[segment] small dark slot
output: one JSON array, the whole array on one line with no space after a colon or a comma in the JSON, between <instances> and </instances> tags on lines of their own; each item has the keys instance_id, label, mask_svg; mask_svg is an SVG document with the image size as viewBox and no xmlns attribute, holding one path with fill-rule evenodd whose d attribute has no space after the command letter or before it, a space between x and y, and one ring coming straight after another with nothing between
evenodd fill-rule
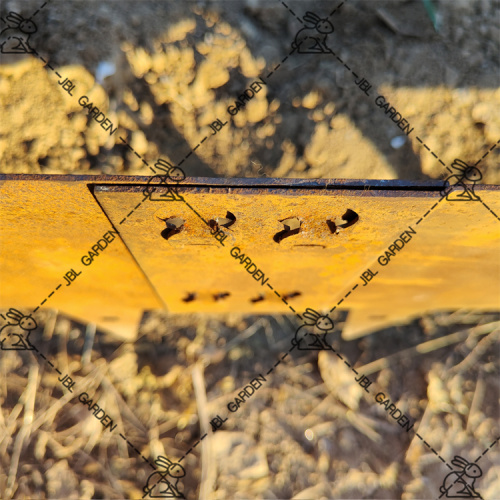
<instances>
[{"instance_id":1,"label":"small dark slot","mask_svg":"<svg viewBox=\"0 0 500 500\"><path fill-rule=\"evenodd\" d=\"M253 303L255 303L260 302L265 300L265 299L264 295L261 294L258 296L249 300Z\"/></svg>"},{"instance_id":2,"label":"small dark slot","mask_svg":"<svg viewBox=\"0 0 500 500\"><path fill-rule=\"evenodd\" d=\"M338 234L340 229L340 228L344 229L349 227L355 224L359 219L359 217L357 213L350 209L347 209L341 219L337 218L334 220L329 219L326 222L332 234Z\"/></svg>"},{"instance_id":3,"label":"small dark slot","mask_svg":"<svg viewBox=\"0 0 500 500\"><path fill-rule=\"evenodd\" d=\"M236 220L236 218L234 214L228 211L227 211L225 219L226 219L226 222L224 222L220 221L219 224L227 228L234 224Z\"/></svg>"},{"instance_id":4,"label":"small dark slot","mask_svg":"<svg viewBox=\"0 0 500 500\"><path fill-rule=\"evenodd\" d=\"M283 297L285 300L289 300L289 299L297 297L302 295L302 293L298 291L295 291L288 294L283 295Z\"/></svg>"},{"instance_id":5,"label":"small dark slot","mask_svg":"<svg viewBox=\"0 0 500 500\"><path fill-rule=\"evenodd\" d=\"M230 293L226 292L222 292L224 293L220 293L216 294L213 296L215 301L223 300L224 299L230 296Z\"/></svg>"},{"instance_id":6,"label":"small dark slot","mask_svg":"<svg viewBox=\"0 0 500 500\"><path fill-rule=\"evenodd\" d=\"M185 222L183 219L176 217L172 217L168 219L163 219L166 224L166 228L160 233L162 237L167 240L173 236L180 233L182 230Z\"/></svg>"},{"instance_id":7,"label":"small dark slot","mask_svg":"<svg viewBox=\"0 0 500 500\"><path fill-rule=\"evenodd\" d=\"M294 245L294 247L317 247L326 248L326 246L325 245L315 244L301 244L297 245Z\"/></svg>"},{"instance_id":8,"label":"small dark slot","mask_svg":"<svg viewBox=\"0 0 500 500\"><path fill-rule=\"evenodd\" d=\"M101 321L106 322L111 322L119 320L119 317L115 316L103 316L102 318L101 316Z\"/></svg>"},{"instance_id":9,"label":"small dark slot","mask_svg":"<svg viewBox=\"0 0 500 500\"><path fill-rule=\"evenodd\" d=\"M331 220L327 220L326 222L332 234L336 234L337 230L337 227L334 221Z\"/></svg>"},{"instance_id":10,"label":"small dark slot","mask_svg":"<svg viewBox=\"0 0 500 500\"><path fill-rule=\"evenodd\" d=\"M196 294L194 293L189 293L181 300L187 303L188 302L194 301L196 298Z\"/></svg>"},{"instance_id":11,"label":"small dark slot","mask_svg":"<svg viewBox=\"0 0 500 500\"><path fill-rule=\"evenodd\" d=\"M227 211L225 217L217 217L214 219L209 220L209 224L211 229L214 231L218 231L220 227L228 228L235 223L236 219L236 218L233 213Z\"/></svg>"},{"instance_id":12,"label":"small dark slot","mask_svg":"<svg viewBox=\"0 0 500 500\"><path fill-rule=\"evenodd\" d=\"M345 223L340 225L340 227L346 228L351 226L357 222L359 218L358 214L352 210L351 209L347 209L345 213L342 217L343 220L346 221Z\"/></svg>"},{"instance_id":13,"label":"small dark slot","mask_svg":"<svg viewBox=\"0 0 500 500\"><path fill-rule=\"evenodd\" d=\"M285 229L279 232L274 235L273 239L276 243L280 243L284 239L291 236L298 234L300 231L301 222L295 217L290 218L279 221L284 225Z\"/></svg>"}]
</instances>

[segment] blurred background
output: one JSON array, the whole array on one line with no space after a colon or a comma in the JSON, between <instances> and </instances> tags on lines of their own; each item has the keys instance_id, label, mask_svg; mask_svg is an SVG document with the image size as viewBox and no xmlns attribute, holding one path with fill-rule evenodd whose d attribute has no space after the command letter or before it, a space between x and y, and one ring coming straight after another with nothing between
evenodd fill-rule
<instances>
[{"instance_id":1,"label":"blurred background","mask_svg":"<svg viewBox=\"0 0 500 500\"><path fill-rule=\"evenodd\" d=\"M56 68L76 82L119 129L112 137L104 133L35 56L2 54L0 69L0 156L2 173L150 175L146 166L119 141L123 135L138 153L153 164L160 155L175 164L205 136L214 117L222 117L249 83L267 75L291 50L291 44L302 25L297 19L309 10L326 17L340 2L220 1L49 1L2 1L0 29L4 38L10 11L32 18L38 27L29 43ZM335 29L327 43L350 67L368 80L416 129L408 138L352 84L352 75L327 55L292 55L223 131L197 150L183 166L188 176L386 179L420 180L445 178L443 167L414 139L417 134L448 164L458 157L473 164L500 139L499 41L500 2L491 0L417 1L347 1L330 19ZM406 434L356 385L345 365L329 352L291 355L256 394L213 435L183 461L187 475L178 483L186 498L194 498L435 498L448 471L416 437ZM150 460L162 454L176 462L209 428L208 421L222 411L244 385L289 348L289 338L301 324L293 316L242 316L170 315L157 311L145 311L135 342L122 342L89 324L81 324L54 309L41 309L35 319L47 353L83 387L92 387L104 408L118 417L128 439ZM332 315L335 325L334 345L404 412L418 422L418 431L449 463L457 453L472 461L498 436L498 356L499 314L464 311L439 312L347 342L340 337L346 313ZM115 434L108 432L75 398L64 398L56 375L30 353L1 352L0 498L141 498L151 469ZM500 489L498 443L480 462L484 474L475 484L484 499L496 498ZM484 184L499 184L499 147L480 163ZM418 346L433 341L426 350Z\"/></svg>"}]
</instances>

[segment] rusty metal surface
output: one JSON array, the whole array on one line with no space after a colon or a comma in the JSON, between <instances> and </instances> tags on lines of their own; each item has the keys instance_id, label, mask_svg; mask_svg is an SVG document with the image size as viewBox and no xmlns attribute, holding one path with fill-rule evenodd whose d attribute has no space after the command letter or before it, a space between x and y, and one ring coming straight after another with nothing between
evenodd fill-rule
<instances>
[{"instance_id":1,"label":"rusty metal surface","mask_svg":"<svg viewBox=\"0 0 500 500\"><path fill-rule=\"evenodd\" d=\"M34 308L47 298L42 307L59 309L72 316L85 322L94 322L100 327L111 331L122 338L133 338L136 334L136 328L144 309L162 307L161 303L120 238L115 239L104 252L87 267L82 264L81 259L102 235L113 228L93 197L86 184L92 177L12 175L1 175L0 180L0 215L2 222L0 246L0 307ZM82 272L69 287L63 275L72 268L77 272ZM63 284L50 298L49 295L59 284Z\"/></svg>"},{"instance_id":2,"label":"rusty metal surface","mask_svg":"<svg viewBox=\"0 0 500 500\"><path fill-rule=\"evenodd\" d=\"M142 199L141 186L95 185L94 194L146 274L171 311L287 313L289 309L273 291L278 291L281 296L300 294L286 300L299 312L305 308L330 309L402 232L412 226L417 233L372 282L342 306L353 311L344 334L351 337L369 329L431 310L454 308L498 309L499 303L500 261L499 222L478 203L443 203L420 225L414 225L440 197L438 183L421 183L408 190L408 183L376 181L370 190L362 189L363 181L348 181L347 186L338 181L265 181L269 187L231 179L210 187L182 185L178 191L189 202L143 203L140 209L120 225L126 207L134 206ZM229 210L236 218L236 222L224 231L229 235L223 248L212 236L209 227L190 209L189 204L206 220L224 217ZM230 253L231 247L238 247L269 278L274 290L254 280ZM332 235L326 221L340 218L349 208L360 216L358 222ZM277 243L272 237L284 228L280 221L294 216L302 222L300 232ZM492 209L499 212L500 194L496 186L483 186L476 190ZM167 240L161 236L166 218L182 218L186 222L182 231ZM237 187L223 187L228 182Z\"/></svg>"},{"instance_id":3,"label":"rusty metal surface","mask_svg":"<svg viewBox=\"0 0 500 500\"><path fill-rule=\"evenodd\" d=\"M442 182L432 180L418 181L392 180L356 179L308 179L286 178L229 178L207 177L187 177L181 184L185 187L199 186L204 187L261 187L310 188L316 189L320 188L329 189L340 187L356 189L364 189L368 187L382 189L415 191L420 190L434 190L439 191ZM151 176L115 175L66 175L38 174L0 174L0 184L13 181L74 182L82 182L89 186L104 184L135 185L146 184ZM500 186L489 185L487 186L478 186L479 189L487 189L491 191L500 190Z\"/></svg>"},{"instance_id":4,"label":"rusty metal surface","mask_svg":"<svg viewBox=\"0 0 500 500\"><path fill-rule=\"evenodd\" d=\"M0 307L35 307L48 295L71 267L83 273L72 284L50 297L42 307L53 307L130 339L143 310L165 307L172 312L202 312L291 313L276 291L298 312L308 307L328 310L340 300L368 267L379 270L377 277L338 307L351 310L344 334L348 337L430 310L460 308L491 310L499 308L500 248L498 221L479 203L442 203L418 226L414 225L440 197L440 182L283 179L186 179L178 189L187 202L141 202L148 177L95 176L0 175L0 211L2 222ZM382 270L375 261L409 225L418 233ZM105 232L114 229L121 235L88 267L82 266L81 259ZM237 220L224 230L228 235L223 248L212 236L210 228L194 213L193 208L206 220L223 220L230 211ZM233 246L250 258L269 280L266 284L256 281L230 253ZM500 192L498 186L478 186L476 191L495 212L500 212ZM275 236L285 229L281 221L298 218L301 230L277 243ZM165 220L174 217L185 221L181 231L165 240ZM348 227L339 227L348 208L359 215L359 220ZM337 222L337 234L332 233L331 221ZM158 187L158 194L167 189Z\"/></svg>"}]
</instances>

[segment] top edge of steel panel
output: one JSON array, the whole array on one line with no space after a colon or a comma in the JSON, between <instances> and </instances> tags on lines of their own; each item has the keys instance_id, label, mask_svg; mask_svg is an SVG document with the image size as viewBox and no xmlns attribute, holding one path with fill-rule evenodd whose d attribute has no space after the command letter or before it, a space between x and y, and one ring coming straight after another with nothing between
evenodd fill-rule
<instances>
[{"instance_id":1,"label":"top edge of steel panel","mask_svg":"<svg viewBox=\"0 0 500 500\"><path fill-rule=\"evenodd\" d=\"M187 187L197 186L216 187L240 187L277 188L275 187L310 189L334 189L338 188L349 189L361 189L372 188L380 190L417 190L438 191L442 189L444 181L434 180L411 181L403 180L342 179L308 179L286 178L227 178L205 177L188 177L178 186ZM151 176L118 175L63 175L41 174L0 174L0 181L41 181L64 182L86 182L90 184L124 184L147 183ZM474 187L480 190L499 191L500 185L483 185L479 184Z\"/></svg>"}]
</instances>

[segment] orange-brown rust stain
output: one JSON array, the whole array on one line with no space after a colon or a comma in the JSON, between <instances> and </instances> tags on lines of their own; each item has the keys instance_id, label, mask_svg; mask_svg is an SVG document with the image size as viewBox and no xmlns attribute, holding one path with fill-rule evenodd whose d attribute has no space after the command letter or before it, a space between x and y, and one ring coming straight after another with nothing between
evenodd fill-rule
<instances>
[{"instance_id":1,"label":"orange-brown rust stain","mask_svg":"<svg viewBox=\"0 0 500 500\"><path fill-rule=\"evenodd\" d=\"M235 188L179 188L186 200L207 220L224 217L229 210L236 216L236 223L223 231L228 235L223 248L212 236L209 228L182 202L144 202L131 216L126 216L143 198L141 189L96 191L96 197L103 207L103 213L83 182L16 181L3 181L1 188L2 246L2 284L0 298L4 307L35 307L62 279L63 274L71 268L84 272L71 287L66 287L45 304L96 322L104 316L119 316L124 332L138 317L141 310L162 307L154 291L149 287L141 268L171 312L219 312L288 313L289 309L271 289L255 281L229 252L236 245L263 271L270 284L282 295L298 292L302 294L288 301L298 312L309 306L319 310L332 308L359 279L360 274L368 267L380 272L369 287L361 287L341 306L356 311L370 311L389 322L419 311L461 307L498 308L499 264L499 222L479 203L441 203L419 226L415 223L439 198L438 192L425 196L372 191ZM107 217L112 221L126 245L117 239L88 267L81 265L81 258L100 237L112 227ZM382 269L376 260L409 225L418 232L409 244ZM360 215L357 223L333 235L325 221L340 219L348 208ZM276 243L272 237L284 228L281 220L296 216L302 223L300 233ZM185 220L183 231L167 240L161 237L165 218L179 217ZM480 195L495 212L500 214L500 192L482 191ZM215 301L213 295L226 292L231 294L226 299ZM197 298L190 302L182 301L190 293L197 293ZM252 303L250 299L264 294L265 300ZM129 251L134 255L140 267L136 265ZM362 320L369 321L370 313Z\"/></svg>"},{"instance_id":2,"label":"orange-brown rust stain","mask_svg":"<svg viewBox=\"0 0 500 500\"><path fill-rule=\"evenodd\" d=\"M48 182L15 180L3 182L0 188L0 214L2 225L0 273L2 284L0 294L0 307L35 308L61 283L61 288L45 303L44 307L53 307L90 322L94 322L123 336L131 336L143 309L162 306L146 281L120 238L116 238L94 261L91 266L84 266L80 260L101 237L113 227L94 199L84 182ZM71 286L67 286L62 276L71 269L82 273ZM115 322L102 321L102 317L119 317Z\"/></svg>"},{"instance_id":3,"label":"orange-brown rust stain","mask_svg":"<svg viewBox=\"0 0 500 500\"><path fill-rule=\"evenodd\" d=\"M443 257L449 252L447 239L464 230L464 226L474 223L480 215L487 220L489 213L478 213L477 208L447 222L439 214L439 206L431 216L445 231L440 237L423 230L426 224L415 225L416 221L440 198L437 192L431 197L407 196L378 196L375 191L364 195L345 191L312 193L308 191L289 193L268 193L233 189L225 193L213 188L211 193L184 192L185 198L207 221L233 212L237 222L225 231L228 236L223 247L211 236L209 228L183 202L145 203L140 214L122 226L123 237L158 291L173 311L201 310L209 312L242 311L265 312L287 311L287 307L268 287L256 282L229 253L230 247L237 246L269 277L271 285L282 294L299 291L303 294L289 302L298 309L307 307L330 308L337 302L365 269L372 264L399 235L411 225L418 234L384 271L385 278L390 280L395 261L401 262L398 270L407 282L427 280L414 270L414 259L433 251ZM134 205L141 195L137 193L107 193L97 195L111 219L118 222L124 206ZM368 292L358 293L345 307L370 307L373 300L380 306L383 286L374 282ZM340 218L348 208L359 214L359 222L335 235L330 232L325 220ZM302 222L301 231L277 244L272 237L284 227L280 220L295 216ZM186 221L183 231L166 241L159 235L165 224L159 221L170 217L181 217ZM492 219L480 226L480 234L490 234L496 221ZM211 294L230 291L229 299L215 302L211 298ZM198 299L188 303L181 301L189 293L198 293ZM265 293L265 300L257 303L249 301L260 293ZM436 268L429 269L429 283L435 282ZM384 310L397 308L397 303L385 303ZM451 290L449 304L460 295ZM453 250L455 260L459 258L460 250Z\"/></svg>"}]
</instances>

